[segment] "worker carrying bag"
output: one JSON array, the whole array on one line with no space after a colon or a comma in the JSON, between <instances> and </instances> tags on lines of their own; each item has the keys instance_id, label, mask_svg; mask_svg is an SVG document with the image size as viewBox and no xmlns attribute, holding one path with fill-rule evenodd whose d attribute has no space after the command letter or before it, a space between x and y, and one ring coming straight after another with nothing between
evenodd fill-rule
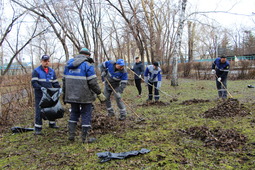
<instances>
[{"instance_id":1,"label":"worker carrying bag","mask_svg":"<svg viewBox=\"0 0 255 170\"><path fill-rule=\"evenodd\" d=\"M62 118L64 115L64 108L63 108L59 99L60 99L60 95L62 94L62 89L60 88L43 88L42 91L43 94L41 100L39 104L39 106L41 110L41 115L44 120L48 120L53 121L57 119Z\"/></svg>"}]
</instances>

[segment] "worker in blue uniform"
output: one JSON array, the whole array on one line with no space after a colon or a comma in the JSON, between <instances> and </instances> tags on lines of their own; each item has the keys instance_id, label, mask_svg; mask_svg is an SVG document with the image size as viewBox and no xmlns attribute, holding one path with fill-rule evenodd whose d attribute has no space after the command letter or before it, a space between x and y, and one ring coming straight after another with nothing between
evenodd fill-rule
<instances>
[{"instance_id":1,"label":"worker in blue uniform","mask_svg":"<svg viewBox=\"0 0 255 170\"><path fill-rule=\"evenodd\" d=\"M216 86L218 90L218 94L219 98L227 99L227 78L230 66L229 61L228 63L227 58L225 55L221 55L223 56L216 58L212 65L212 69L211 73L215 75L216 79Z\"/></svg>"},{"instance_id":2,"label":"worker in blue uniform","mask_svg":"<svg viewBox=\"0 0 255 170\"><path fill-rule=\"evenodd\" d=\"M120 112L120 115L119 120L125 120L127 114L125 105L121 99L121 95L126 87L128 80L128 74L125 68L124 69L125 63L123 59L118 59L116 62L111 60L103 62L100 67L101 71L102 80L104 81L105 86L104 90L104 94L106 98L106 105L108 113L108 116L115 116L115 113L113 108L112 107L110 97L112 93L113 92L114 92L114 96L118 107Z\"/></svg>"},{"instance_id":3,"label":"worker in blue uniform","mask_svg":"<svg viewBox=\"0 0 255 170\"><path fill-rule=\"evenodd\" d=\"M49 66L50 60L50 56L46 55L43 55L41 58L41 64L39 67L35 68L33 72L32 73L32 78L31 82L34 89L35 99L35 135L42 135L42 126L43 124L41 115L41 111L39 105L40 102L42 97L42 89L45 88L60 88L60 86L56 76L55 71L51 68ZM58 128L58 126L56 124L55 120L49 120L49 127L52 128Z\"/></svg>"},{"instance_id":4,"label":"worker in blue uniform","mask_svg":"<svg viewBox=\"0 0 255 170\"><path fill-rule=\"evenodd\" d=\"M149 92L147 101L152 101L153 97L153 87L154 89L154 98L156 102L158 101L160 97L159 92L161 85L161 78L162 80L161 72L161 68L159 66L158 62L154 62L152 65L148 65L145 70L144 74L144 78L145 82L148 87L148 90Z\"/></svg>"}]
</instances>

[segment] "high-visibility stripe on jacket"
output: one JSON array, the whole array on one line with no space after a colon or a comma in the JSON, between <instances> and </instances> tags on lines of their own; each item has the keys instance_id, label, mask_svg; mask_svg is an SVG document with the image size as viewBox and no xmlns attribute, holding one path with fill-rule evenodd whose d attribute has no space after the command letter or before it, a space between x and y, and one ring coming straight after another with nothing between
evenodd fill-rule
<instances>
[{"instance_id":1,"label":"high-visibility stripe on jacket","mask_svg":"<svg viewBox=\"0 0 255 170\"><path fill-rule=\"evenodd\" d=\"M156 69L155 70L153 65L149 65L148 67L147 65L144 75L145 81L155 82L159 82L161 83L162 76L161 75L161 69L159 67Z\"/></svg>"},{"instance_id":2,"label":"high-visibility stripe on jacket","mask_svg":"<svg viewBox=\"0 0 255 170\"><path fill-rule=\"evenodd\" d=\"M55 88L60 88L60 86L56 76L55 71L51 68L49 66L49 71L47 74L44 70L41 64L39 67L35 68L33 72L32 73L32 77L31 81L32 85L35 90L35 96L40 98L42 95L41 87L50 88L54 87Z\"/></svg>"},{"instance_id":3,"label":"high-visibility stripe on jacket","mask_svg":"<svg viewBox=\"0 0 255 170\"><path fill-rule=\"evenodd\" d=\"M101 90L98 84L97 79L94 68L94 66L87 61L87 57L86 56L81 54L73 58L68 61L65 67L64 73L63 84L63 90L65 94L65 102L70 103L79 103L83 104L87 103L91 103L96 100L95 99L95 94L100 94Z\"/></svg>"},{"instance_id":4,"label":"high-visibility stripe on jacket","mask_svg":"<svg viewBox=\"0 0 255 170\"><path fill-rule=\"evenodd\" d=\"M125 68L123 70L119 70L115 68L116 62L114 61L110 60L102 63L100 67L101 71L106 71L107 73L106 77L107 79L110 83L113 88L118 88L117 91L121 93L122 93L127 84L128 80L128 74Z\"/></svg>"},{"instance_id":5,"label":"high-visibility stripe on jacket","mask_svg":"<svg viewBox=\"0 0 255 170\"><path fill-rule=\"evenodd\" d=\"M212 65L212 69L215 69L216 71L216 73L217 77L226 78L228 74L230 66L229 62L227 60L225 63L221 63L221 58L217 58L213 63Z\"/></svg>"}]
</instances>

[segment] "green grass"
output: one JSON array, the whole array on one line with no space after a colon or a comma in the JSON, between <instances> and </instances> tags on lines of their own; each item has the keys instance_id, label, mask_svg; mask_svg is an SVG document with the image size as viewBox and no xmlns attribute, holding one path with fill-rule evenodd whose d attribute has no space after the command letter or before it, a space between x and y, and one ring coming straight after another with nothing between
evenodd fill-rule
<instances>
[{"instance_id":1,"label":"green grass","mask_svg":"<svg viewBox=\"0 0 255 170\"><path fill-rule=\"evenodd\" d=\"M255 164L254 160L255 154L255 149L253 143L255 143L254 131L255 121L254 112L255 108L254 103L254 95L255 89L246 88L248 84L253 84L253 80L228 81L229 92L242 103L251 110L252 114L245 117L240 117L217 119L206 119L201 117L200 114L217 105L217 92L214 81L210 80L206 80L180 79L178 87L170 87L170 80L164 80L161 90L179 100L167 106L137 106L144 103L147 97L147 90L143 85L143 93L142 98L136 98L137 92L135 86L128 86L123 94L123 98L128 105L135 113L128 109L129 114L125 124L121 124L116 118L116 125L115 129L105 134L96 134L97 142L92 144L82 144L79 135L74 143L70 143L67 139L67 123L69 116L67 112L64 118L57 120L61 128L57 130L48 129L46 120L44 121L44 130L45 136L34 136L32 132L12 135L9 131L0 135L0 169L255 169ZM203 141L192 139L188 136L179 133L178 129L185 129L194 126L206 126L210 128L220 127L224 129L234 129L246 136L248 140L245 146L241 146L235 151L222 151L216 148L211 148L205 147ZM96 153L105 151L118 152L124 152L134 150L139 150L144 147L151 150L150 153L122 160L114 160L104 163L99 163ZM201 103L189 105L179 105L182 101L193 99L210 99L209 103ZM18 125L27 127L31 126L33 122L33 114L31 111L19 114L29 114L27 121L22 122ZM170 102L171 98L161 93L161 101ZM146 120L138 123L136 114ZM106 110L97 110L96 114L106 114ZM115 109L116 104L113 102Z\"/></svg>"}]
</instances>

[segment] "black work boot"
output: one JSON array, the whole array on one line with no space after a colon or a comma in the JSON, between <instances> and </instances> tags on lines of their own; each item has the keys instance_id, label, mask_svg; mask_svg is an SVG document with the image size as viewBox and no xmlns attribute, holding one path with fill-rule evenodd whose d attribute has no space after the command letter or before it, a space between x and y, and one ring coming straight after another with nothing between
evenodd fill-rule
<instances>
[{"instance_id":1,"label":"black work boot","mask_svg":"<svg viewBox=\"0 0 255 170\"><path fill-rule=\"evenodd\" d=\"M82 127L82 142L85 143L86 141L86 137L87 139L88 137L87 143L92 143L96 141L96 139L94 138L89 138L88 139L89 130L91 129L90 125L88 128L88 126L86 127Z\"/></svg>"},{"instance_id":2,"label":"black work boot","mask_svg":"<svg viewBox=\"0 0 255 170\"><path fill-rule=\"evenodd\" d=\"M151 102L152 100L152 96L149 96L146 100L146 102Z\"/></svg>"},{"instance_id":3,"label":"black work boot","mask_svg":"<svg viewBox=\"0 0 255 170\"><path fill-rule=\"evenodd\" d=\"M126 113L127 115L126 111L120 111L120 115L119 120L122 121L126 119Z\"/></svg>"},{"instance_id":4,"label":"black work boot","mask_svg":"<svg viewBox=\"0 0 255 170\"><path fill-rule=\"evenodd\" d=\"M69 132L69 138L67 138L71 141L74 141L75 139L75 135L76 127L77 123L73 122L69 122L68 126Z\"/></svg>"},{"instance_id":5,"label":"black work boot","mask_svg":"<svg viewBox=\"0 0 255 170\"><path fill-rule=\"evenodd\" d=\"M120 115L119 120L122 121L126 119L126 115Z\"/></svg>"},{"instance_id":6,"label":"black work boot","mask_svg":"<svg viewBox=\"0 0 255 170\"><path fill-rule=\"evenodd\" d=\"M59 127L55 124L57 123L53 123L49 122L49 127L51 128L58 129Z\"/></svg>"},{"instance_id":7,"label":"black work boot","mask_svg":"<svg viewBox=\"0 0 255 170\"><path fill-rule=\"evenodd\" d=\"M82 141L84 144L88 135L88 133L91 128L92 127L85 126L87 127L82 127L82 137L81 135L82 139Z\"/></svg>"},{"instance_id":8,"label":"black work boot","mask_svg":"<svg viewBox=\"0 0 255 170\"><path fill-rule=\"evenodd\" d=\"M35 127L35 131L34 135L43 135L42 130L42 128L39 128Z\"/></svg>"},{"instance_id":9,"label":"black work boot","mask_svg":"<svg viewBox=\"0 0 255 170\"><path fill-rule=\"evenodd\" d=\"M114 110L112 108L108 110L108 116L110 117L114 117L115 115Z\"/></svg>"}]
</instances>

